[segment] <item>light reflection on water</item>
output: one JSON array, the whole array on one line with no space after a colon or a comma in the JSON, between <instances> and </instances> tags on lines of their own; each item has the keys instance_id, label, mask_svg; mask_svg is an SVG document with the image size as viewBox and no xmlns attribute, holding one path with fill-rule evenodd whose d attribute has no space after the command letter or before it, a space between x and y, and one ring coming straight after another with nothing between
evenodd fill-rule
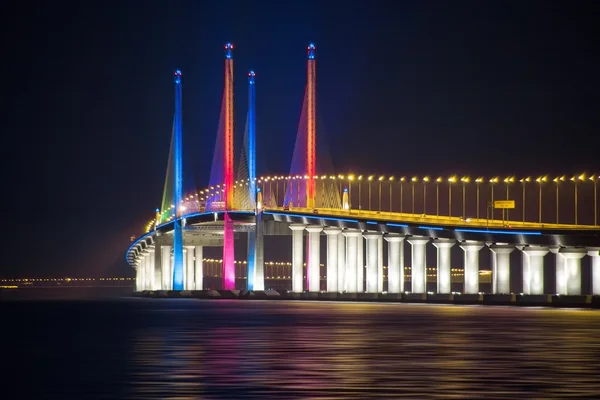
<instances>
[{"instance_id":1,"label":"light reflection on water","mask_svg":"<svg viewBox=\"0 0 600 400\"><path fill-rule=\"evenodd\" d=\"M72 364L81 358L86 359L91 372L101 376L102 386L87 386L85 398L203 399L276 398L366 399L371 398L499 399L514 398L595 398L600 391L600 311L501 307L258 301L148 300L135 299L116 302L70 305L71 318L60 331L70 331L76 357L67 357L62 365L67 371L75 369ZM62 399L82 394L76 389L68 389L50 381L48 389ZM46 313L64 314L65 305L47 306ZM82 372L84 382L94 382ZM102 345L89 345L89 338ZM84 312L92 307L93 317Z\"/></svg>"}]
</instances>

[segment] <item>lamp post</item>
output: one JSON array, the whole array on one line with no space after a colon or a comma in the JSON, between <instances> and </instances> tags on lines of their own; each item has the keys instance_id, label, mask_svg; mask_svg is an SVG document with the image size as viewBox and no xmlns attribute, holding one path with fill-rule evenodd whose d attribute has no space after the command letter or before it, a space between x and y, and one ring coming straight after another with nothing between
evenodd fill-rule
<instances>
[{"instance_id":1,"label":"lamp post","mask_svg":"<svg viewBox=\"0 0 600 400\"><path fill-rule=\"evenodd\" d=\"M442 177L438 177L436 180L436 216L439 217L439 183L442 182Z\"/></svg>"},{"instance_id":2,"label":"lamp post","mask_svg":"<svg viewBox=\"0 0 600 400\"><path fill-rule=\"evenodd\" d=\"M403 213L403 184L406 179L405 177L401 177L400 180L400 213Z\"/></svg>"},{"instance_id":3,"label":"lamp post","mask_svg":"<svg viewBox=\"0 0 600 400\"><path fill-rule=\"evenodd\" d=\"M466 194L465 187L466 189L466 184L470 182L470 178L468 177L463 177L461 178L462 186L462 219L466 219Z\"/></svg>"},{"instance_id":4,"label":"lamp post","mask_svg":"<svg viewBox=\"0 0 600 400\"><path fill-rule=\"evenodd\" d=\"M415 182L419 181L417 177L413 177L411 178L412 192L412 212L413 216L415 213L415 206L414 202L415 198Z\"/></svg>"},{"instance_id":5,"label":"lamp post","mask_svg":"<svg viewBox=\"0 0 600 400\"><path fill-rule=\"evenodd\" d=\"M430 179L427 175L423 179L423 214L426 215L426 186Z\"/></svg>"},{"instance_id":6,"label":"lamp post","mask_svg":"<svg viewBox=\"0 0 600 400\"><path fill-rule=\"evenodd\" d=\"M378 180L379 184L379 190L378 207L378 211L381 212L382 208L382 182L384 178L384 176L380 176Z\"/></svg>"},{"instance_id":7,"label":"lamp post","mask_svg":"<svg viewBox=\"0 0 600 400\"><path fill-rule=\"evenodd\" d=\"M538 182L539 186L539 200L538 204L539 212L539 222L541 225L542 219L542 185L545 181L546 183L547 177L546 176L542 177L538 177L535 181ZM577 213L575 216L577 222Z\"/></svg>"},{"instance_id":8,"label":"lamp post","mask_svg":"<svg viewBox=\"0 0 600 400\"><path fill-rule=\"evenodd\" d=\"M498 183L499 179L498 177L495 177L489 180L489 181L491 188L491 212L492 220L494 220L494 209L495 211L494 204L494 184Z\"/></svg>"},{"instance_id":9,"label":"lamp post","mask_svg":"<svg viewBox=\"0 0 600 400\"><path fill-rule=\"evenodd\" d=\"M451 217L452 212L451 208L452 202L452 183L455 183L457 179L456 176L453 176L448 179L449 194L448 199L448 208L449 208L448 212L448 216Z\"/></svg>"},{"instance_id":10,"label":"lamp post","mask_svg":"<svg viewBox=\"0 0 600 400\"><path fill-rule=\"evenodd\" d=\"M589 179L594 182L593 183L594 196L594 203L593 201L594 207L594 224L596 227L597 223L597 210L598 212L597 203L597 183L600 178L600 176L596 175L597 176L592 175Z\"/></svg>"},{"instance_id":11,"label":"lamp post","mask_svg":"<svg viewBox=\"0 0 600 400\"><path fill-rule=\"evenodd\" d=\"M509 190L510 184L514 182L516 178L512 177L506 177L504 180L504 182L506 186L506 200L508 200L510 199ZM509 218L509 210L507 207L506 212L506 219L508 222Z\"/></svg>"},{"instance_id":12,"label":"lamp post","mask_svg":"<svg viewBox=\"0 0 600 400\"><path fill-rule=\"evenodd\" d=\"M372 175L368 177L369 187L368 194L369 192L369 202L368 200L369 212L371 209L371 197L372 190L371 192L372 186L371 184L374 177Z\"/></svg>"},{"instance_id":13,"label":"lamp post","mask_svg":"<svg viewBox=\"0 0 600 400\"><path fill-rule=\"evenodd\" d=\"M476 187L476 218L479 219L480 213L480 189L479 185L483 182L483 178L481 177L475 179Z\"/></svg>"},{"instance_id":14,"label":"lamp post","mask_svg":"<svg viewBox=\"0 0 600 400\"><path fill-rule=\"evenodd\" d=\"M391 176L389 178L389 192L390 208L390 212L392 212L392 192L393 186L392 184L394 180L394 178L395 177Z\"/></svg>"},{"instance_id":15,"label":"lamp post","mask_svg":"<svg viewBox=\"0 0 600 400\"><path fill-rule=\"evenodd\" d=\"M519 179L522 184L522 215L523 225L525 222L525 209L526 200L525 202L526 196L526 186L525 188L526 183L530 182L530 177L525 178Z\"/></svg>"},{"instance_id":16,"label":"lamp post","mask_svg":"<svg viewBox=\"0 0 600 400\"><path fill-rule=\"evenodd\" d=\"M583 181L585 178L584 174L582 174L578 177L572 177L570 180L574 182L575 195L574 200L575 200L574 204L575 210L574 209L575 215L575 225L579 224L578 223L578 181Z\"/></svg>"},{"instance_id":17,"label":"lamp post","mask_svg":"<svg viewBox=\"0 0 600 400\"><path fill-rule=\"evenodd\" d=\"M552 180L556 185L556 223L558 226L559 222L559 184L561 181L565 181L565 176L560 176L562 177L556 177Z\"/></svg>"},{"instance_id":18,"label":"lamp post","mask_svg":"<svg viewBox=\"0 0 600 400\"><path fill-rule=\"evenodd\" d=\"M361 189L362 175L360 175L357 177L358 183L358 206L359 212L361 209Z\"/></svg>"}]
</instances>

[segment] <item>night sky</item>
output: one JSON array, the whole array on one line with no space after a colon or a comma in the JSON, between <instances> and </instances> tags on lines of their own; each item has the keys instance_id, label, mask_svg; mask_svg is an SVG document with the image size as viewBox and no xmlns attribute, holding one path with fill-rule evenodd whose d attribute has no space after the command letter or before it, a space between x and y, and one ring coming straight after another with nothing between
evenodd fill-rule
<instances>
[{"instance_id":1,"label":"night sky","mask_svg":"<svg viewBox=\"0 0 600 400\"><path fill-rule=\"evenodd\" d=\"M183 115L185 150L192 161L195 179L202 187L208 180L221 103L223 79L223 43L235 43L236 138L241 140L247 105L247 70L256 69L257 91L258 172L284 174L289 170L304 91L306 45L312 41L317 47L318 133L333 147L332 160L338 172L413 174L523 175L598 172L600 119L599 29L600 3L593 1L339 1L227 1L131 1L75 2L48 1L22 2L2 6L2 101L4 247L0 276L78 276L133 275L123 258L131 235L138 235L161 201L170 140L173 112L173 69L183 71Z\"/></svg>"}]
</instances>

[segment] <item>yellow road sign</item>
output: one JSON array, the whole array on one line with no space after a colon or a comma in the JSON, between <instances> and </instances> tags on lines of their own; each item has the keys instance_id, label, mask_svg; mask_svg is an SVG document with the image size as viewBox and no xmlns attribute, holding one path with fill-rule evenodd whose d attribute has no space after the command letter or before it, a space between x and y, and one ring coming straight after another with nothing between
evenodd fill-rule
<instances>
[{"instance_id":1,"label":"yellow road sign","mask_svg":"<svg viewBox=\"0 0 600 400\"><path fill-rule=\"evenodd\" d=\"M514 209L515 207L515 201L513 200L498 200L494 201L494 208L499 209Z\"/></svg>"}]
</instances>

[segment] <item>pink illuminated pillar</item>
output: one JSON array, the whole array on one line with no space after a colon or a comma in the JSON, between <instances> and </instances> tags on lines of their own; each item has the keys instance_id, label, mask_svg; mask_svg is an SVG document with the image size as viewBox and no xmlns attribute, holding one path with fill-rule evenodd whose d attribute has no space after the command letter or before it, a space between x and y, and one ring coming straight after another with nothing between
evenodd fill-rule
<instances>
[{"instance_id":1,"label":"pink illuminated pillar","mask_svg":"<svg viewBox=\"0 0 600 400\"><path fill-rule=\"evenodd\" d=\"M235 289L234 239L233 232L233 223L228 213L233 207L233 179L234 169L233 150L234 146L233 133L233 125L234 121L233 114L234 110L233 99L233 60L232 55L233 45L228 42L225 46L225 115L224 148L225 152L224 157L224 191L225 203L224 226L223 259L223 289L227 290L231 290Z\"/></svg>"}]
</instances>

